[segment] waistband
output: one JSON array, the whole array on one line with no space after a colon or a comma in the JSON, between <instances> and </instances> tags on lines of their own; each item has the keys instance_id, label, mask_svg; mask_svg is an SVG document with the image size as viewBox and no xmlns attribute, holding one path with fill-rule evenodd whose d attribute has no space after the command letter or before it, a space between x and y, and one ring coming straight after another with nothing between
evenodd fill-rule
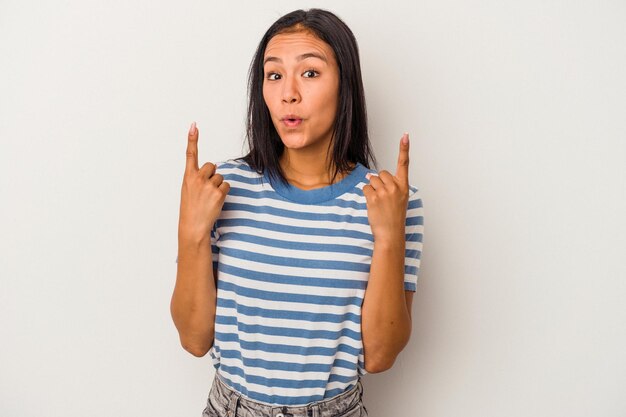
<instances>
[{"instance_id":1,"label":"waistband","mask_svg":"<svg viewBox=\"0 0 626 417\"><path fill-rule=\"evenodd\" d=\"M360 378L356 384L345 392L334 397L300 406L276 406L251 400L229 386L222 380L218 373L216 373L209 397L209 401L215 401L214 405L224 416L231 417L331 417L341 415L359 405L362 399L363 389Z\"/></svg>"}]
</instances>

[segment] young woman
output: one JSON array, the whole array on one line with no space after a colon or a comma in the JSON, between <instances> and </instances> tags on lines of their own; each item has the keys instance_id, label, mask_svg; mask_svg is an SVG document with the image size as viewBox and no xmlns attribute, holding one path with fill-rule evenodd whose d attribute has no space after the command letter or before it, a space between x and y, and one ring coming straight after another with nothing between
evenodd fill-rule
<instances>
[{"instance_id":1,"label":"young woman","mask_svg":"<svg viewBox=\"0 0 626 417\"><path fill-rule=\"evenodd\" d=\"M170 309L184 349L199 357L210 351L217 372L203 416L365 416L360 376L389 369L408 341L411 330L411 305L418 275L423 233L423 205L417 189L408 183L409 141L406 133L401 137L396 173L371 171L373 157L368 137L365 104L357 45L351 30L337 17L328 11L313 9L288 13L273 24L261 40L250 68L248 122L249 153L240 159L216 165L208 163L199 168L197 157L198 128L193 123L188 135L187 160L180 205L178 271Z\"/></svg>"}]
</instances>

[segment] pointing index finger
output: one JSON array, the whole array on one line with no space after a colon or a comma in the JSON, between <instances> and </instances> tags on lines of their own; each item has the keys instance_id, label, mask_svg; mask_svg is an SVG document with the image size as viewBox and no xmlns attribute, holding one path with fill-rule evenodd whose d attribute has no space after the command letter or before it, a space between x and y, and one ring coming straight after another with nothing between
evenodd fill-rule
<instances>
[{"instance_id":1,"label":"pointing index finger","mask_svg":"<svg viewBox=\"0 0 626 417\"><path fill-rule=\"evenodd\" d=\"M193 122L188 133L188 141L186 153L186 169L188 172L193 171L199 171L198 162L198 150L197 146L198 138L198 130L196 126L196 122Z\"/></svg>"},{"instance_id":2,"label":"pointing index finger","mask_svg":"<svg viewBox=\"0 0 626 417\"><path fill-rule=\"evenodd\" d=\"M396 174L396 177L402 181L408 184L408 178L409 156L409 137L408 133L404 133L400 141L399 152Z\"/></svg>"}]
</instances>

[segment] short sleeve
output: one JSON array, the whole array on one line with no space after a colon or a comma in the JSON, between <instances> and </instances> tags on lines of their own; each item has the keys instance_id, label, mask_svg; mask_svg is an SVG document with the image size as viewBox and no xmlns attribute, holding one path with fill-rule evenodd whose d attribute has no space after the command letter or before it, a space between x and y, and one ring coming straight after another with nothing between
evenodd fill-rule
<instances>
[{"instance_id":1,"label":"short sleeve","mask_svg":"<svg viewBox=\"0 0 626 417\"><path fill-rule=\"evenodd\" d=\"M423 242L424 220L424 213L421 195L418 189L411 186L409 192L409 198L407 210L406 223L405 269L404 278L404 289L410 291L416 291L417 279L419 274L420 264Z\"/></svg>"},{"instance_id":2,"label":"short sleeve","mask_svg":"<svg viewBox=\"0 0 626 417\"><path fill-rule=\"evenodd\" d=\"M211 231L211 247L212 255L213 269L215 270L218 268L219 250L218 242L219 238L219 233L217 229L217 221L216 223Z\"/></svg>"}]
</instances>

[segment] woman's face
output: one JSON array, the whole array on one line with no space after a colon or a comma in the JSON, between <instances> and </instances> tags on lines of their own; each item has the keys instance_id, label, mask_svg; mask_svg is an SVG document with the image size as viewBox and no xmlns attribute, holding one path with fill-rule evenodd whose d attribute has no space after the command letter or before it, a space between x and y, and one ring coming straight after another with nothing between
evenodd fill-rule
<instances>
[{"instance_id":1,"label":"woman's face","mask_svg":"<svg viewBox=\"0 0 626 417\"><path fill-rule=\"evenodd\" d=\"M326 152L330 142L338 104L339 70L332 48L323 41L308 32L297 32L275 35L268 43L264 57L264 72L263 95L274 125L285 147L292 150L308 150Z\"/></svg>"}]
</instances>

